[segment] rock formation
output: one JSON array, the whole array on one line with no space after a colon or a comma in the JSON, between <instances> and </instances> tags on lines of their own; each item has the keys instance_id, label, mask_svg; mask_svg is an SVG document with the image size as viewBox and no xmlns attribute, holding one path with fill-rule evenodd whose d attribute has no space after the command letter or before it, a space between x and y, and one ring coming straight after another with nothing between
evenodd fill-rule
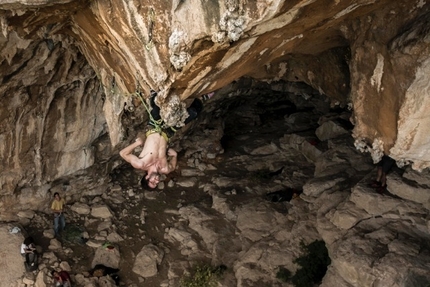
<instances>
[{"instance_id":1,"label":"rock formation","mask_svg":"<svg viewBox=\"0 0 430 287\"><path fill-rule=\"evenodd\" d=\"M126 166L111 175L109 182L102 182L90 173L69 177L67 185L59 181L52 189L61 191L70 203L66 216L68 226L82 232L70 239L70 229L65 231L59 239L53 238L51 213L44 211L20 214L19 222L32 234L44 234L35 238L37 243L45 247L38 272L24 274L16 258L18 251L16 241L23 238L20 234L7 234L14 224L2 225L0 236L7 245L6 260L12 264L9 280L31 286L43 286L51 283L50 270L67 268L77 286L115 286L110 277L103 273L91 276L87 271L100 265L119 270L120 280L126 286L179 286L179 282L197 264L227 267L219 281L222 286L294 286L276 279L280 267L295 273L299 266L293 261L303 253L299 244L321 239L325 242L331 261L329 268L320 286L399 286L425 286L429 284L430 253L428 238L430 233L429 216L429 193L430 177L428 173L396 168L388 176L388 190L380 194L368 185L376 174L371 158L355 149L351 135L351 126L345 124L350 114L344 111L326 113L322 116L316 116L329 107L329 103L317 94L307 95L308 101L300 101L301 95L274 93L271 87L264 94L272 90L271 97L257 97L264 89L260 84L246 93L232 93L223 98L215 99L207 105L205 114L189 133L179 141L185 155L180 158L180 169L168 177L158 191L142 191L138 185L139 174ZM301 194L289 201L275 202L266 200L265 194L287 189L302 190ZM315 132L322 127L327 130L329 126L334 127L323 135L328 138L320 141ZM217 107L216 100L228 105L229 109ZM225 143L221 149L212 145L221 140ZM213 115L219 115L222 120L213 121ZM250 114L255 120L250 122Z\"/></svg>"},{"instance_id":2,"label":"rock formation","mask_svg":"<svg viewBox=\"0 0 430 287\"><path fill-rule=\"evenodd\" d=\"M358 148L370 151L376 162L383 152L388 153L401 164L411 163L414 169L421 170L428 167L426 118L427 104L428 14L429 4L423 1L315 1L262 1L254 3L243 1L179 1L152 3L141 1L6 1L1 2L1 72L3 101L1 162L5 168L2 172L1 187L9 193L17 186L44 184L56 178L85 168L93 164L96 151L90 148L98 136L108 132L113 147L132 135L134 127L125 119L142 107L131 95L137 91L147 92L150 87L161 91L164 99L159 103L164 106L163 117L177 119L168 108L168 103L221 88L241 77L248 76L264 81L289 81L306 83L331 99L333 105L348 105L355 111L352 120L356 126L353 133ZM143 121L143 113L138 113L133 121ZM81 129L81 122L94 127Z\"/></svg>"},{"instance_id":3,"label":"rock formation","mask_svg":"<svg viewBox=\"0 0 430 287\"><path fill-rule=\"evenodd\" d=\"M0 2L0 97L0 220L31 224L35 213L49 213L47 206L54 191L67 193L76 213L110 224L112 219L126 217L129 211L124 209L121 216L104 202L106 189L121 190L110 183L113 174L123 172L117 151L134 139L147 120L146 110L135 95L140 92L146 98L150 87L159 91L161 114L166 122L181 124L187 99L215 90L219 98L211 109L211 118L185 129L181 133L194 132L183 139L177 138L188 166L177 180L166 179L166 188L201 188L210 195L214 205L200 208L183 201L173 213L189 224L186 231L181 224L166 227L164 240L181 245L181 252L189 260L211 257L215 263L227 262L234 271L232 282L240 286L273 281L265 275L274 273L271 254L286 252L286 246L295 245L294 249L275 262L294 270L292 259L300 251L292 235L300 234L308 240L322 238L328 246L333 263L323 281L323 286L372 286L414 286L426 282L428 259L424 242L429 233L427 168L430 164L428 133L429 87L429 3L422 0L377 1L339 0L252 1L236 0L211 1L183 0L164 1L60 0L9 0ZM246 125L264 126L267 117L283 112L286 117L281 126L288 131L274 142L253 138L254 143L243 147L244 152L259 159L236 156L226 166L246 165L249 173L269 168L272 172L281 170L283 177L278 184L284 187L303 186L303 193L286 215L260 202L251 200L236 208L229 204L229 195L238 195L235 184L244 186L245 194L263 194L250 189L246 181L211 174L223 149L224 134ZM394 158L399 167L407 167L407 172L389 177L389 192L403 200L373 194L365 185L371 166L365 159L367 151L376 163L385 152ZM94 248L103 240L122 240L124 235L113 230L108 234L99 234L88 241ZM278 102L266 116L259 113L264 107L243 105L253 99L263 100ZM189 265L176 260L171 266L169 282L177 283L177 278ZM295 172L282 170L295 154L304 160ZM208 228L219 218L213 216L214 209L227 222L222 231ZM287 93L289 101L304 109L287 116L289 110L283 110ZM221 232L235 242L229 254L221 252L227 243L216 235ZM146 210L136 210L140 225L147 221ZM269 230L267 224L288 226L291 236L281 229ZM199 177L211 175L211 185L200 186ZM401 267L397 276L388 262L395 259ZM257 273L252 273L255 258L261 258ZM135 186L126 190L128 198L136 196ZM45 283L44 273L40 272L35 281ZM251 214L259 214L253 223L247 221ZM122 203L122 198L113 197L113 205ZM352 131L343 125L348 121L354 125ZM309 116L306 109L317 109L317 113ZM335 109L343 109L343 114L330 114ZM76 178L86 184L76 188ZM157 258L167 251L157 248ZM324 142L326 146L315 148L317 142ZM231 120L233 109L240 115ZM193 239L192 234L199 234L201 241ZM59 249L61 242L54 242L50 244ZM260 240L272 235L277 240ZM241 234L239 239L233 236L237 231ZM353 246L368 247L364 251ZM244 106L237 111L235 105Z\"/></svg>"}]
</instances>

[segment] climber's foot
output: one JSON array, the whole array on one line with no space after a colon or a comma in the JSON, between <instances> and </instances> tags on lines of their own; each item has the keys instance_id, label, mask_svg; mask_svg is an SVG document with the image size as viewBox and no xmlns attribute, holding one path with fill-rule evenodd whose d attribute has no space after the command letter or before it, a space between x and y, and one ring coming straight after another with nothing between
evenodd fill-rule
<instances>
[{"instance_id":1,"label":"climber's foot","mask_svg":"<svg viewBox=\"0 0 430 287\"><path fill-rule=\"evenodd\" d=\"M215 93L213 92L209 92L211 93L206 94L201 97L203 101L206 101L212 98L213 97Z\"/></svg>"}]
</instances>

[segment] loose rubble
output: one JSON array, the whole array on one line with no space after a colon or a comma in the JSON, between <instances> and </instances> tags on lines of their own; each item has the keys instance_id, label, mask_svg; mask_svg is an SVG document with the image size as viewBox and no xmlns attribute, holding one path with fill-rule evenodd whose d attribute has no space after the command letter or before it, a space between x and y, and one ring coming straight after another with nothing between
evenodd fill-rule
<instances>
[{"instance_id":1,"label":"loose rubble","mask_svg":"<svg viewBox=\"0 0 430 287\"><path fill-rule=\"evenodd\" d=\"M166 184L155 191L142 191L137 184L139 173L122 166L109 178L96 181L89 176L70 178L64 196L70 204L66 216L67 225L83 229L73 242L64 237L53 238L52 219L48 210L21 212L22 222L4 223L0 226L0 239L4 246L0 265L7 275L6 282L12 287L49 286L52 282L49 270L60 269L69 271L76 286L116 286L114 278L105 272L119 269L120 286L179 286L179 281L195 264L203 262L215 266L224 265L228 268L220 281L220 286L250 287L265 284L276 287L287 286L275 277L280 266L295 273L297 266L293 260L301 255L300 244L320 240L325 241L332 262L320 286L422 286L430 282L430 250L428 244L430 233L429 172L418 173L408 168L397 168L388 176L386 193L379 194L367 184L375 177L375 169L370 156L355 150L349 129L335 124L333 118L312 129L290 129L299 117L301 122L311 121L315 113L294 114L236 129L235 122L247 115L246 109L242 115L239 110L233 119L218 122L229 138L228 144L221 145L224 133L206 133L206 137L193 136L204 134L206 117L178 145L185 153L180 159L179 170L164 180ZM18 248L27 232L39 236L36 241L40 246L42 256L38 271L25 272ZM265 194L288 188L303 190L301 194L289 201L271 202L265 199ZM22 231L14 234L9 233L14 224L22 227ZM101 265L107 267L95 276L94 268ZM210 153L205 147L211 147Z\"/></svg>"}]
</instances>

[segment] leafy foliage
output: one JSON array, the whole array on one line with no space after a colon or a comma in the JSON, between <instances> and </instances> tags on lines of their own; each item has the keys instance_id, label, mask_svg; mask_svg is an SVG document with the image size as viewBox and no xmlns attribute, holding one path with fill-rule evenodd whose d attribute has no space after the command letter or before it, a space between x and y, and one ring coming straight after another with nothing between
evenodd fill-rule
<instances>
[{"instance_id":1,"label":"leafy foliage","mask_svg":"<svg viewBox=\"0 0 430 287\"><path fill-rule=\"evenodd\" d=\"M216 268L209 265L197 265L191 276L187 276L182 278L180 282L180 287L217 287L217 280L219 279L226 267L222 265Z\"/></svg>"},{"instance_id":2,"label":"leafy foliage","mask_svg":"<svg viewBox=\"0 0 430 287\"><path fill-rule=\"evenodd\" d=\"M294 261L296 263L301 267L294 275L291 279L292 283L297 287L310 287L317 283L321 282L326 273L328 265L330 265L331 261L328 255L328 251L325 245L325 241L319 240L320 241L315 240L315 241L306 246L302 241L301 246L304 253L301 257L296 258Z\"/></svg>"},{"instance_id":3,"label":"leafy foliage","mask_svg":"<svg viewBox=\"0 0 430 287\"><path fill-rule=\"evenodd\" d=\"M62 233L62 236L64 240L70 242L70 243L83 244L85 243L85 241L82 236L83 236L83 232L85 231L83 227L78 225L72 224L68 224L65 228Z\"/></svg>"}]
</instances>

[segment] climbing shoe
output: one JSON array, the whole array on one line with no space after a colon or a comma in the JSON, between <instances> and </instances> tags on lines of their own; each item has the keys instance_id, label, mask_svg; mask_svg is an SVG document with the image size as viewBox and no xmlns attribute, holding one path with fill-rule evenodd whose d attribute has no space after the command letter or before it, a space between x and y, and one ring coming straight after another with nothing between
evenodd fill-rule
<instances>
[{"instance_id":1,"label":"climbing shoe","mask_svg":"<svg viewBox=\"0 0 430 287\"><path fill-rule=\"evenodd\" d=\"M213 97L215 93L213 92L206 94L201 97L203 101L204 102L208 100Z\"/></svg>"}]
</instances>

